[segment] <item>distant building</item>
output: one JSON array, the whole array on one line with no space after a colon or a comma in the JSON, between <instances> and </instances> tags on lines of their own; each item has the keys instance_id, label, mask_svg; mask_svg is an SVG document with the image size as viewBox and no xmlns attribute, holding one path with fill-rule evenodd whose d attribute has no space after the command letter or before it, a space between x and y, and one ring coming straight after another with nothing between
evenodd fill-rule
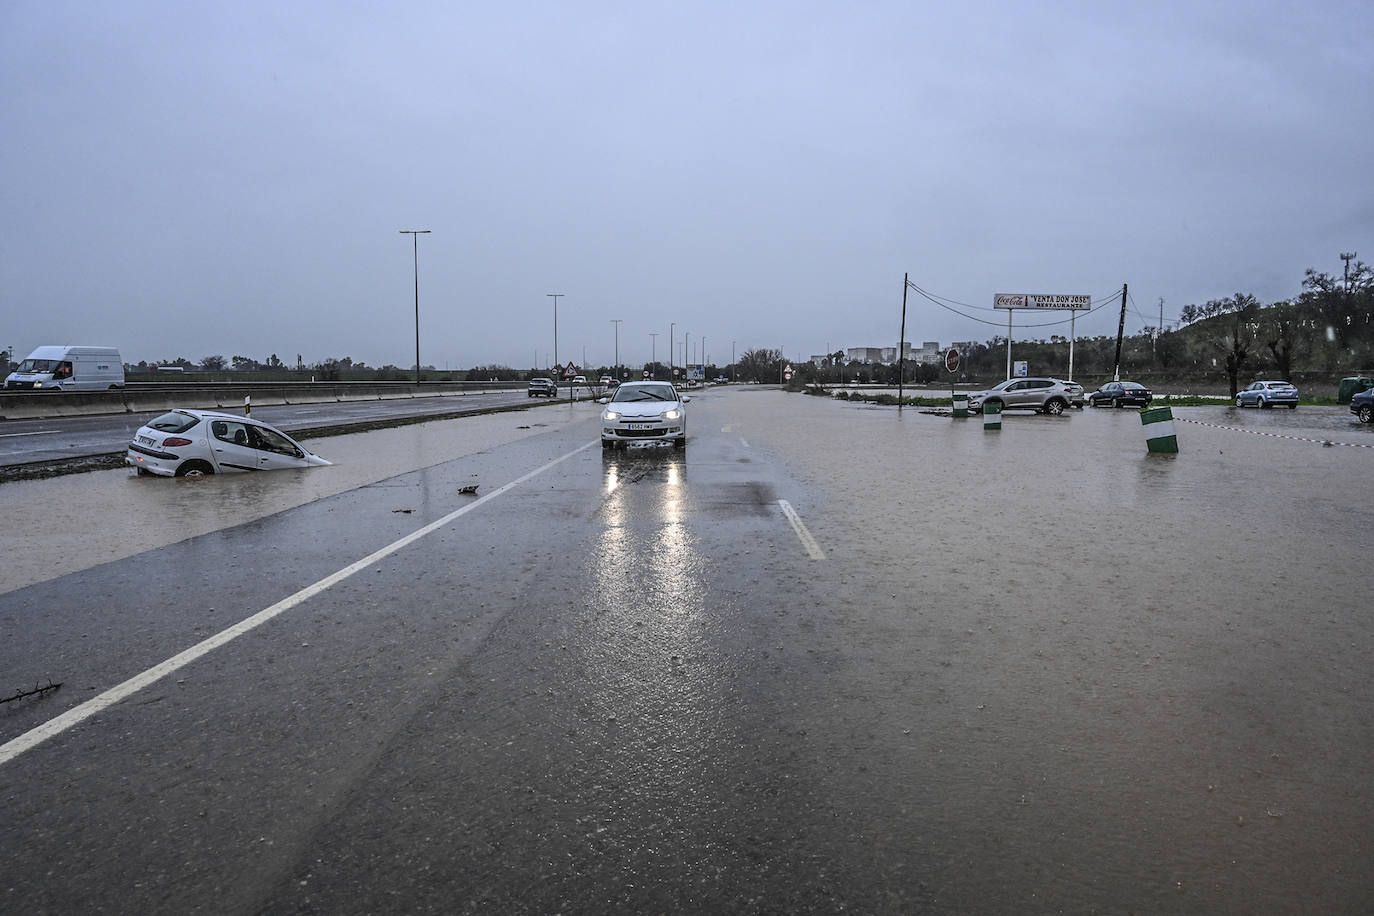
<instances>
[{"instance_id":1,"label":"distant building","mask_svg":"<svg viewBox=\"0 0 1374 916\"><path fill-rule=\"evenodd\" d=\"M851 347L846 350L846 358L847 362L858 362L868 364L881 362L882 354L881 348L863 347Z\"/></svg>"}]
</instances>

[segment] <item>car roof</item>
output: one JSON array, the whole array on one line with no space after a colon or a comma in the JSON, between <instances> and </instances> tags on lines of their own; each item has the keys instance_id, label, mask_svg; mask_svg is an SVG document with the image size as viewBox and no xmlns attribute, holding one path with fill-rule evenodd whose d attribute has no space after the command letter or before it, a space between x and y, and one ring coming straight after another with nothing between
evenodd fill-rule
<instances>
[{"instance_id":1,"label":"car roof","mask_svg":"<svg viewBox=\"0 0 1374 916\"><path fill-rule=\"evenodd\" d=\"M264 427L280 432L277 428L265 422L244 414L232 414L223 412L195 409L175 408L173 412L179 412L205 419L229 420L246 424Z\"/></svg>"}]
</instances>

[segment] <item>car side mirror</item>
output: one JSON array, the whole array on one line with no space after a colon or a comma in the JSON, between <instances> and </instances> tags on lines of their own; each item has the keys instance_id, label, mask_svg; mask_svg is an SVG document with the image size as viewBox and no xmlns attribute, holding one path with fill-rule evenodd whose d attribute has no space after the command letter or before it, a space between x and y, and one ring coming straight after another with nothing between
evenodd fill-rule
<instances>
[{"instance_id":1,"label":"car side mirror","mask_svg":"<svg viewBox=\"0 0 1374 916\"><path fill-rule=\"evenodd\" d=\"M609 403L610 398L606 397L601 397L603 398L598 399L598 403L605 404Z\"/></svg>"},{"instance_id":2,"label":"car side mirror","mask_svg":"<svg viewBox=\"0 0 1374 916\"><path fill-rule=\"evenodd\" d=\"M683 403L688 403L692 400L690 396L684 396L682 399Z\"/></svg>"}]
</instances>

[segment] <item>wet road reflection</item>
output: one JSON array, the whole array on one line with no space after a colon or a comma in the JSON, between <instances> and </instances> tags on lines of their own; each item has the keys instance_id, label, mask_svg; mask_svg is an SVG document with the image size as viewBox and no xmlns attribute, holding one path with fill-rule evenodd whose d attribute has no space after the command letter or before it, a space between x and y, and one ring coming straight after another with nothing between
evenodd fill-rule
<instances>
[{"instance_id":1,"label":"wet road reflection","mask_svg":"<svg viewBox=\"0 0 1374 916\"><path fill-rule=\"evenodd\" d=\"M629 449L608 457L603 467L605 499L598 514L598 547L591 561L593 580L584 617L577 623L576 650L588 703L606 718L623 724L614 747L605 748L603 777L615 781L624 796L624 811L655 812L657 825L640 825L636 831L671 832L673 824L686 818L685 806L701 805L708 794L712 760L728 743L721 734L722 665L712 647L717 638L705 599L710 566L686 517L688 460L682 453L664 449Z\"/></svg>"}]
</instances>

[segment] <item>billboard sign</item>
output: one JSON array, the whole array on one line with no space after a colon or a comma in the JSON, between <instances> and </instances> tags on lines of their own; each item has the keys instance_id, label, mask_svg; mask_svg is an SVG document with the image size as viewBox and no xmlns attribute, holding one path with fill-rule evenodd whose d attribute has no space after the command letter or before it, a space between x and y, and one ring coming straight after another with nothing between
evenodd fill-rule
<instances>
[{"instance_id":1,"label":"billboard sign","mask_svg":"<svg viewBox=\"0 0 1374 916\"><path fill-rule=\"evenodd\" d=\"M1091 297L1087 295L1057 294L1013 294L999 293L994 295L994 307L1000 309L1028 309L1089 310L1091 306Z\"/></svg>"}]
</instances>

